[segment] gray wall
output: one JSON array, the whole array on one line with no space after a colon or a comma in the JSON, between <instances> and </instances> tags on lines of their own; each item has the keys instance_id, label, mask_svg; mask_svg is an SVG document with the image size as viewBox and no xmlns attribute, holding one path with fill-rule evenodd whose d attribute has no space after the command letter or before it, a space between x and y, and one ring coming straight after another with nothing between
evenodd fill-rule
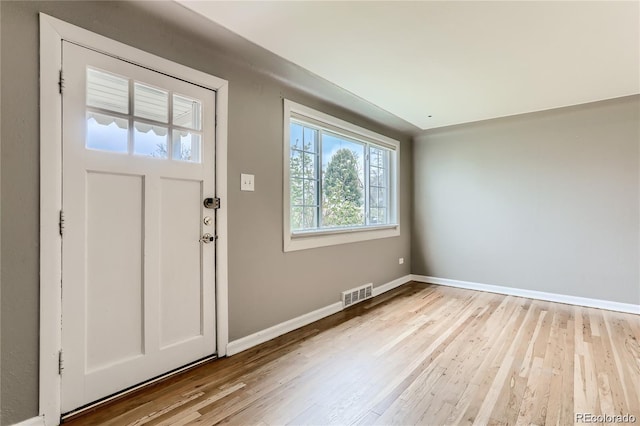
<instances>
[{"instance_id":1,"label":"gray wall","mask_svg":"<svg viewBox=\"0 0 640 426\"><path fill-rule=\"evenodd\" d=\"M255 50L253 46L231 50L219 40L208 40L199 29L209 27L220 33L218 29L194 15L188 28L175 25L167 16L192 16L174 3L147 4L69 2L0 2L1 12L1 188L1 320L1 424L8 424L38 415L39 207L38 12L43 12L111 38L228 80L230 84L228 177L229 193L229 280L230 336L233 340L337 301L341 290L369 282L378 285L410 273L411 143L405 123L396 127L398 131L377 123L398 121L392 117L376 119L384 114L369 106L362 107L362 101L289 64L281 65L290 76L272 76L253 60L233 53ZM401 141L401 210L402 236L394 238L288 253L282 251L282 97L313 107ZM256 175L256 193L239 192L239 176L242 171ZM337 107L345 99L354 102L349 108ZM406 257L405 265L398 265L398 257ZM363 111L376 122L362 116ZM299 81L312 81L307 86Z\"/></svg>"},{"instance_id":2,"label":"gray wall","mask_svg":"<svg viewBox=\"0 0 640 426\"><path fill-rule=\"evenodd\" d=\"M2 322L1 318L2 316L0 313L0 355L2 352L2 341L1 336ZM0 373L0 410L2 406L2 378ZM0 82L1 84L2 78L1 79L2 71L1 73L2 66L2 56L0 53ZM2 105L0 101L0 136L2 127L1 125L2 109ZM0 198L0 224L1 222L1 212L2 208L1 197ZM1 277L0 273L0 307L1 305ZM0 24L2 21L2 9L0 6ZM2 424L2 411L0 411L0 424ZM0 51L1 53L1 46L2 42L1 37L1 30L0 33ZM1 163L0 165L0 189L1 187ZM0 97L1 99L2 87L0 83ZM1 362L1 355L0 358L0 372L2 371ZM0 254L0 272L1 270L1 256ZM1 157L1 142L0 144L0 159ZM0 233L0 248L1 246L1 231Z\"/></svg>"},{"instance_id":3,"label":"gray wall","mask_svg":"<svg viewBox=\"0 0 640 426\"><path fill-rule=\"evenodd\" d=\"M430 276L629 303L640 303L640 236L639 193L640 96L633 96L614 100L429 131L414 140L414 209L412 251L412 273Z\"/></svg>"},{"instance_id":4,"label":"gray wall","mask_svg":"<svg viewBox=\"0 0 640 426\"><path fill-rule=\"evenodd\" d=\"M20 27L21 16L11 20L12 13L9 9L18 5L2 2L1 25L1 101L2 106L1 127L0 191L2 196L0 231L2 238L0 250L2 268L0 275L2 298L0 309L1 323L1 381L2 423L6 424L23 419L37 411L38 349L38 232L39 226L38 157L38 107L37 30L24 33ZM27 50L22 51L20 45L27 46Z\"/></svg>"}]
</instances>

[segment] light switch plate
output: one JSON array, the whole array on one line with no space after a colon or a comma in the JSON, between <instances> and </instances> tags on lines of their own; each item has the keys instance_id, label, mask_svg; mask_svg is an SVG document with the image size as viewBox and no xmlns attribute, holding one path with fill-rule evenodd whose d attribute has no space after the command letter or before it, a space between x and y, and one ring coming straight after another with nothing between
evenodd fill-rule
<instances>
[{"instance_id":1,"label":"light switch plate","mask_svg":"<svg viewBox=\"0 0 640 426\"><path fill-rule=\"evenodd\" d=\"M254 191L254 175L250 174L241 174L241 191Z\"/></svg>"}]
</instances>

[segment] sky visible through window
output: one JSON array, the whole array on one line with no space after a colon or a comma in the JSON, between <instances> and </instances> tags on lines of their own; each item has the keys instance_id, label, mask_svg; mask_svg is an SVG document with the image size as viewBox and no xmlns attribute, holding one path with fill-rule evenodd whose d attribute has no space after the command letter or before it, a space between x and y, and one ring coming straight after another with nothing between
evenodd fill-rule
<instances>
[{"instance_id":1,"label":"sky visible through window","mask_svg":"<svg viewBox=\"0 0 640 426\"><path fill-rule=\"evenodd\" d=\"M323 163L322 165L323 171L325 171L328 163L337 151L343 148L349 149L355 153L358 163L358 173L362 182L364 166L364 145L342 139L325 132L323 135L322 148L322 159Z\"/></svg>"},{"instance_id":2,"label":"sky visible through window","mask_svg":"<svg viewBox=\"0 0 640 426\"><path fill-rule=\"evenodd\" d=\"M87 139L86 144L88 148L99 150L126 153L128 146L128 132L127 128L118 126L114 120L108 124L102 124L97 121L94 116L90 115L87 119Z\"/></svg>"},{"instance_id":3,"label":"sky visible through window","mask_svg":"<svg viewBox=\"0 0 640 426\"><path fill-rule=\"evenodd\" d=\"M126 127L122 128L113 121L107 125L102 124L98 122L92 117L87 119L87 147L92 149L115 152L127 153L127 143L128 133ZM166 157L167 135L157 135L152 128L146 132L135 130L135 154L157 157ZM163 151L159 145L165 146Z\"/></svg>"},{"instance_id":4,"label":"sky visible through window","mask_svg":"<svg viewBox=\"0 0 640 426\"><path fill-rule=\"evenodd\" d=\"M342 148L348 148L354 152L358 161L358 169L361 173L364 169L364 145L349 141L326 132L324 132L322 138L322 170L325 171L330 160L337 151ZM302 149L303 133L303 126L295 124L289 127L291 133L290 138L292 147L296 147L296 143L298 149ZM305 128L305 142L311 140L311 129ZM309 147L310 151L314 151L313 147Z\"/></svg>"}]
</instances>

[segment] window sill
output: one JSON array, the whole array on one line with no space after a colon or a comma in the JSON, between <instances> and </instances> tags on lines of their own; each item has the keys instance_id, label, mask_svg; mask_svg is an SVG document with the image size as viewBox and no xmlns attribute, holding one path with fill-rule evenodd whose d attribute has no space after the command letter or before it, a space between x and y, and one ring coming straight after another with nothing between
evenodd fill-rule
<instances>
[{"instance_id":1,"label":"window sill","mask_svg":"<svg viewBox=\"0 0 640 426\"><path fill-rule=\"evenodd\" d=\"M385 238L400 236L400 225L391 225L371 226L355 228L315 230L289 233L284 240L284 252L294 251L357 242Z\"/></svg>"},{"instance_id":2,"label":"window sill","mask_svg":"<svg viewBox=\"0 0 640 426\"><path fill-rule=\"evenodd\" d=\"M312 237L314 236L327 235L344 234L356 232L376 231L380 230L389 229L393 229L398 228L399 225L395 224L388 225L368 226L337 228L329 228L317 230L311 230L295 231L291 232L291 239Z\"/></svg>"}]
</instances>

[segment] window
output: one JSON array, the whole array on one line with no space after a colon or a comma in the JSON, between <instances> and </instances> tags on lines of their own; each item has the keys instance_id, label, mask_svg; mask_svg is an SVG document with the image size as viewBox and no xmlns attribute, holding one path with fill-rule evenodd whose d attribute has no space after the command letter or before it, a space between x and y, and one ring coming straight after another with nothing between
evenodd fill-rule
<instances>
[{"instance_id":1,"label":"window","mask_svg":"<svg viewBox=\"0 0 640 426\"><path fill-rule=\"evenodd\" d=\"M87 89L86 106L87 132L86 145L88 149L113 152L196 163L201 163L202 104L200 100L193 99L104 71L87 67Z\"/></svg>"},{"instance_id":2,"label":"window","mask_svg":"<svg viewBox=\"0 0 640 426\"><path fill-rule=\"evenodd\" d=\"M285 100L284 105L284 152L285 156L284 173L284 251L290 251L399 235L398 208L398 172L399 142L307 107Z\"/></svg>"}]
</instances>

